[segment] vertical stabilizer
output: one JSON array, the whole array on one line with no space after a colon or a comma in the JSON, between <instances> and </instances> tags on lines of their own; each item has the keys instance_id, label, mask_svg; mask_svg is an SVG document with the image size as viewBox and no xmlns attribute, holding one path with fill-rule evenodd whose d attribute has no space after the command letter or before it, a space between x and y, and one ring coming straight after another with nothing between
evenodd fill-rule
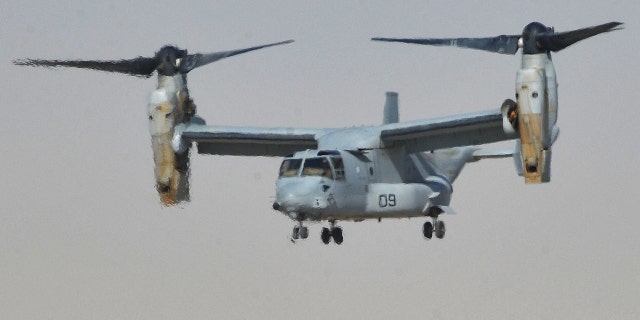
<instances>
[{"instance_id":1,"label":"vertical stabilizer","mask_svg":"<svg viewBox=\"0 0 640 320\"><path fill-rule=\"evenodd\" d=\"M383 112L383 124L397 123L399 121L398 100L398 92L386 92L386 99Z\"/></svg>"}]
</instances>

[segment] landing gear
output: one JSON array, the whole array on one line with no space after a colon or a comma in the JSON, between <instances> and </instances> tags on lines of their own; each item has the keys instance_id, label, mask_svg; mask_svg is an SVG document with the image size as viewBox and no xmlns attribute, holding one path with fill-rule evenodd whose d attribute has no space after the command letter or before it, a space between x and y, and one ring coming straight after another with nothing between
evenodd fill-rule
<instances>
[{"instance_id":1,"label":"landing gear","mask_svg":"<svg viewBox=\"0 0 640 320\"><path fill-rule=\"evenodd\" d=\"M303 226L299 228L299 235L301 239L306 239L308 236L309 232L307 227Z\"/></svg>"},{"instance_id":2,"label":"landing gear","mask_svg":"<svg viewBox=\"0 0 640 320\"><path fill-rule=\"evenodd\" d=\"M324 244L328 244L331 240L332 237L334 241L338 245L342 244L343 240L343 233L341 228L336 226L335 225L335 221L332 221L331 224L330 228L325 228L327 227L322 228L321 237L321 239Z\"/></svg>"},{"instance_id":3,"label":"landing gear","mask_svg":"<svg viewBox=\"0 0 640 320\"><path fill-rule=\"evenodd\" d=\"M302 222L299 222L299 225L294 226L291 238L292 240L293 241L299 239L306 239L308 236L309 232L307 227L302 225Z\"/></svg>"},{"instance_id":4,"label":"landing gear","mask_svg":"<svg viewBox=\"0 0 640 320\"><path fill-rule=\"evenodd\" d=\"M324 244L328 244L331 240L331 232L328 228L324 227L323 226L321 233L321 239Z\"/></svg>"},{"instance_id":5,"label":"landing gear","mask_svg":"<svg viewBox=\"0 0 640 320\"><path fill-rule=\"evenodd\" d=\"M443 239L446 231L445 223L442 221L438 220L437 215L436 217L432 217L433 223L428 221L424 223L423 228L423 236L427 239L431 239L433 234L435 233L436 237L439 239Z\"/></svg>"},{"instance_id":6,"label":"landing gear","mask_svg":"<svg viewBox=\"0 0 640 320\"><path fill-rule=\"evenodd\" d=\"M428 221L424 223L423 228L423 234L425 238L430 239L432 238L433 232L433 226L431 222Z\"/></svg>"},{"instance_id":7,"label":"landing gear","mask_svg":"<svg viewBox=\"0 0 640 320\"><path fill-rule=\"evenodd\" d=\"M442 239L444 237L446 230L445 225L443 221L437 221L435 227L435 232L436 236L438 239Z\"/></svg>"},{"instance_id":8,"label":"landing gear","mask_svg":"<svg viewBox=\"0 0 640 320\"><path fill-rule=\"evenodd\" d=\"M343 241L343 235L342 230L340 227L336 227L331 230L332 236L336 244L340 245Z\"/></svg>"}]
</instances>

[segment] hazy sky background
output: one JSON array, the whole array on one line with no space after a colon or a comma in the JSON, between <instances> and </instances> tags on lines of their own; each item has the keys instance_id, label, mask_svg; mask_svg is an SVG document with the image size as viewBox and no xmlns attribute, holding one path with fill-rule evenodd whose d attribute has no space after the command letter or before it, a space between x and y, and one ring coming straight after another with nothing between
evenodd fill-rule
<instances>
[{"instance_id":1,"label":"hazy sky background","mask_svg":"<svg viewBox=\"0 0 640 320\"><path fill-rule=\"evenodd\" d=\"M637 319L640 315L640 217L638 213L640 158L637 139L640 32L638 33L639 1L491 1L365 1L233 1L152 1L116 2L54 1L7 1L0 3L0 105L4 111L0 131L0 312L2 319L413 319L417 318L446 319ZM458 215L445 217L448 233L444 240L425 241L421 234L423 219L342 223L346 242L341 246L321 244L319 235L322 225L310 225L310 238L294 245L287 240L294 222L271 209L279 159L202 156L192 153L192 202L178 208L162 208L154 188L153 165L146 115L147 96L157 83L152 80L84 70L49 70L12 66L14 58L111 59L150 56L164 44L174 44L194 52L220 51L291 39L296 43L234 57L191 72L188 81L200 115L211 124L270 126L331 127L380 123L385 90L399 91L401 121L492 109L513 96L520 57L476 51L370 42L371 36L434 37L490 36L519 33L530 21L539 21L563 31L614 21L625 21L625 29L585 40L553 56L559 79L559 139L554 147L551 184L526 186L509 159L469 164L456 183L452 204Z\"/></svg>"}]
</instances>

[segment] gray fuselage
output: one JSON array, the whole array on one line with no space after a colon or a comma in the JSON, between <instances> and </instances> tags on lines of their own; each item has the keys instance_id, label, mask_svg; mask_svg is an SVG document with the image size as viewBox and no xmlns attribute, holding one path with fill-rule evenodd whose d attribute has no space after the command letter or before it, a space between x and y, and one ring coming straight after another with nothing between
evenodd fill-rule
<instances>
[{"instance_id":1,"label":"gray fuselage","mask_svg":"<svg viewBox=\"0 0 640 320\"><path fill-rule=\"evenodd\" d=\"M474 148L457 148L433 152L406 154L401 148L353 151L335 150L328 151L308 150L299 152L284 158L276 185L276 200L273 208L297 221L312 220L355 220L428 216L434 210L449 206L452 190L451 184L465 164L470 158Z\"/></svg>"}]
</instances>

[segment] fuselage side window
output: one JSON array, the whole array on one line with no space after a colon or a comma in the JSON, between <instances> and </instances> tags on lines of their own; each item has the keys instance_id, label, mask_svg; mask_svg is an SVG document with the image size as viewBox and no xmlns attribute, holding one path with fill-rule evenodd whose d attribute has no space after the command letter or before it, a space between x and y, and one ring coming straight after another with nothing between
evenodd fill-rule
<instances>
[{"instance_id":1,"label":"fuselage side window","mask_svg":"<svg viewBox=\"0 0 640 320\"><path fill-rule=\"evenodd\" d=\"M336 180L337 179L344 179L344 165L343 161L341 157L333 157L331 158L335 173Z\"/></svg>"},{"instance_id":2,"label":"fuselage side window","mask_svg":"<svg viewBox=\"0 0 640 320\"><path fill-rule=\"evenodd\" d=\"M329 159L325 157L315 157L313 158L307 158L304 163L304 166L302 172L302 176L322 176L333 180L333 176L329 162Z\"/></svg>"},{"instance_id":3,"label":"fuselage side window","mask_svg":"<svg viewBox=\"0 0 640 320\"><path fill-rule=\"evenodd\" d=\"M293 177L297 176L302 163L302 159L285 159L282 163L280 168L279 175L281 177Z\"/></svg>"}]
</instances>

